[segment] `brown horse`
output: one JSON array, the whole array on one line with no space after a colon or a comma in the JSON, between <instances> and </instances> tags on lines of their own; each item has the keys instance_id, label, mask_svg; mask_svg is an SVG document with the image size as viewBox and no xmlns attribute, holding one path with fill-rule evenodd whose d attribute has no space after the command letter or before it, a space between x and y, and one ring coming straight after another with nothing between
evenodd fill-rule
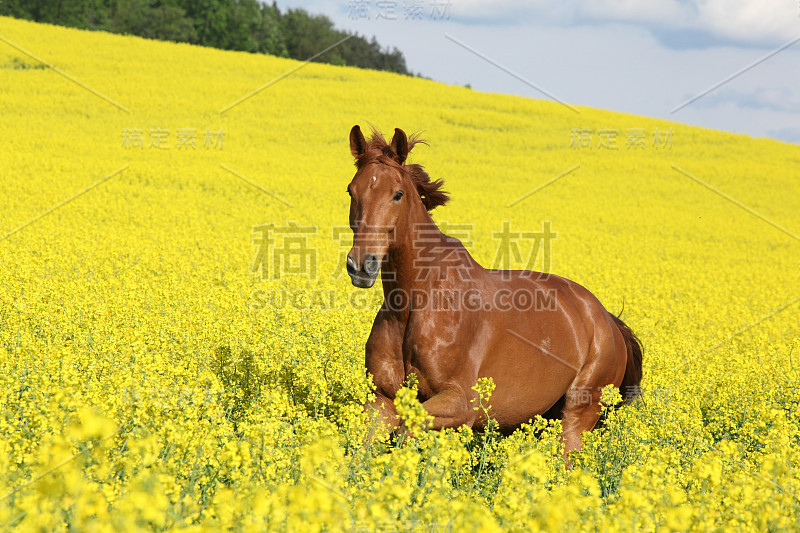
<instances>
[{"instance_id":1,"label":"brown horse","mask_svg":"<svg viewBox=\"0 0 800 533\"><path fill-rule=\"evenodd\" d=\"M366 347L366 367L376 386L375 399L364 406L397 432L402 426L392 400L411 372L417 376L419 395L435 429L461 426L481 428L486 423L470 401L478 396L472 388L480 377L492 377L496 385L491 401L492 415L506 434L539 414L562 420L565 455L581 447L580 432L593 429L599 418L601 389L609 383L619 387L626 403L637 394L642 372L642 351L638 339L620 319L612 314L584 287L561 277L528 271L506 271L481 268L457 239L441 234L428 212L449 200L440 180L432 182L420 165L405 163L409 153L418 140L397 128L390 144L376 131L368 144L357 124L350 132L350 146L358 169L347 190L351 197L349 221L354 233L353 247L347 256L347 270L355 287L371 288L380 270L385 300L376 317Z\"/></svg>"}]
</instances>

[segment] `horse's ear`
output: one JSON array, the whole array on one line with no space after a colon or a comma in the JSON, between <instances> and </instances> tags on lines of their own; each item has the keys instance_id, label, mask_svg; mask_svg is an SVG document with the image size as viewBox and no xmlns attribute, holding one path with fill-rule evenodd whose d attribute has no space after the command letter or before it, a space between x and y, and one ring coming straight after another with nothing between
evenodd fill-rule
<instances>
[{"instance_id":1,"label":"horse's ear","mask_svg":"<svg viewBox=\"0 0 800 533\"><path fill-rule=\"evenodd\" d=\"M409 149L408 148L408 142L406 134L400 128L395 128L395 132L390 145L392 152L394 153L398 163L403 164L407 157Z\"/></svg>"},{"instance_id":2,"label":"horse's ear","mask_svg":"<svg viewBox=\"0 0 800 533\"><path fill-rule=\"evenodd\" d=\"M352 155L357 159L366 153L367 145L364 137L360 129L359 125L354 125L350 132L350 147Z\"/></svg>"}]
</instances>

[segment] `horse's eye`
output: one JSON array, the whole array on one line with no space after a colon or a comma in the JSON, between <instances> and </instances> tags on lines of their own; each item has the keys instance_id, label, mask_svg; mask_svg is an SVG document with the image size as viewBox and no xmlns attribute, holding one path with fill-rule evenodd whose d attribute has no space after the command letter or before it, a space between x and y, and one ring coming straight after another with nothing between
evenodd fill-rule
<instances>
[{"instance_id":1,"label":"horse's eye","mask_svg":"<svg viewBox=\"0 0 800 533\"><path fill-rule=\"evenodd\" d=\"M393 199L394 201L398 201L402 198L403 194L403 191L397 191L394 196Z\"/></svg>"}]
</instances>

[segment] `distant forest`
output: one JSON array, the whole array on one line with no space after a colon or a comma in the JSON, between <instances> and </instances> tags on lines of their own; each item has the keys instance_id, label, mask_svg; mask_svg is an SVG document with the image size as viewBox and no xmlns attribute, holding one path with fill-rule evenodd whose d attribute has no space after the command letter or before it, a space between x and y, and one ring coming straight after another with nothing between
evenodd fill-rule
<instances>
[{"instance_id":1,"label":"distant forest","mask_svg":"<svg viewBox=\"0 0 800 533\"><path fill-rule=\"evenodd\" d=\"M323 15L313 15L302 9L290 9L282 13L274 2L270 5L260 3L256 0L0 0L0 15L77 28L135 35L147 38L190 43L223 49L267 54L301 60L306 60L346 37L351 37L313 61L395 72L410 75L403 54L396 48L382 49L374 36L369 40L362 36L336 29L330 19Z\"/></svg>"}]
</instances>

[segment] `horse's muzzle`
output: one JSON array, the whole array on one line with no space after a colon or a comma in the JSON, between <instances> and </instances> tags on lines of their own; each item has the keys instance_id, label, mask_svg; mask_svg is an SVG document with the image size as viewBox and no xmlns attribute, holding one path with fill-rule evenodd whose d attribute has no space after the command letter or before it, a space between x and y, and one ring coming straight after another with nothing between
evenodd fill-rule
<instances>
[{"instance_id":1,"label":"horse's muzzle","mask_svg":"<svg viewBox=\"0 0 800 533\"><path fill-rule=\"evenodd\" d=\"M346 260L346 265L348 274L351 278L353 285L360 288L369 288L373 286L380 268L380 261L376 256L369 254L366 258L360 270L352 258L348 253Z\"/></svg>"}]
</instances>

